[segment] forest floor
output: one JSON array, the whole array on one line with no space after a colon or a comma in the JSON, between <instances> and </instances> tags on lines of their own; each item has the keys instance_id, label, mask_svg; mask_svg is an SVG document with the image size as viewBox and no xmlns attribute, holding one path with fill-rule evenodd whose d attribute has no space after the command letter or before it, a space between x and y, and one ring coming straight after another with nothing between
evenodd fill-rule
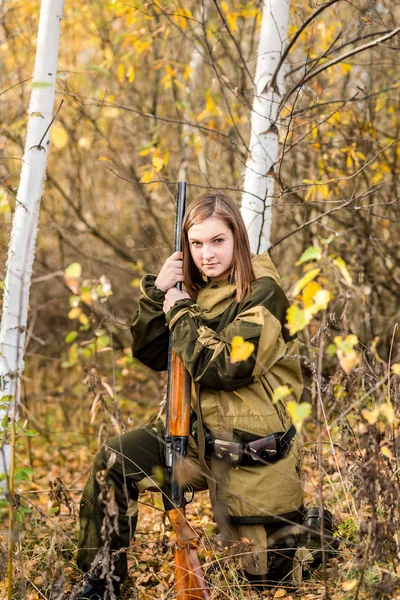
<instances>
[{"instance_id":1,"label":"forest floor","mask_svg":"<svg viewBox=\"0 0 400 600\"><path fill-rule=\"evenodd\" d=\"M41 407L31 411L25 407L18 436L16 482L16 528L12 583L12 600L61 600L82 577L75 563L78 532L78 513L79 501L98 443L98 433L117 427L110 407L103 406L99 414L92 414L92 424L87 417L93 400L82 402L83 389L81 385L43 395ZM383 581L388 572L394 580L400 580L400 566L396 564L369 559L370 547L367 542L359 540L359 530L366 516L354 504L351 487L341 478L349 478L345 463L345 453L334 456L328 443L324 446L324 470L322 483L314 450L305 452L304 470L306 506L318 505L318 493L322 493L325 505L332 511L337 525L336 533L338 544L337 554L327 561L325 573L321 569L293 593L279 587L262 593L265 598L317 600L361 600L387 598L400 600L400 588L392 585L389 592L376 591L377 583ZM159 494L146 493L140 497L140 515L137 531L128 553L129 576L122 589L124 599L168 600L175 597L173 552L174 536L164 514ZM240 579L239 554L223 548L216 533L207 492L197 493L187 508L188 520L200 536L199 552L210 587L212 599L234 599L257 598L257 594ZM122 415L129 428L145 422L158 406L135 405L132 413L132 401L121 401ZM0 575L5 574L7 563L8 510L3 501L3 543L0 549ZM156 397L157 391L152 382L143 379L142 397ZM7 580L5 576L0 583L0 600L7 599ZM318 432L311 426L305 433L308 439L315 440Z\"/></svg>"}]
</instances>

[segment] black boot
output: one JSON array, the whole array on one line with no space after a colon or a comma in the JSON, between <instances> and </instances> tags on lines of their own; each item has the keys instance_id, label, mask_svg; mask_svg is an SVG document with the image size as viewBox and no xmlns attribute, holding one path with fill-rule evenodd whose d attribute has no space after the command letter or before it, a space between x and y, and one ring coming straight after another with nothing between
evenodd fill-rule
<instances>
[{"instance_id":1,"label":"black boot","mask_svg":"<svg viewBox=\"0 0 400 600\"><path fill-rule=\"evenodd\" d=\"M77 594L73 594L68 597L68 600L103 600L106 598L107 586L107 582L103 579L97 579L95 580L89 580L87 584L82 591ZM118 599L120 596L120 587L117 583L113 583L113 588L115 596ZM110 592L107 593L107 598L110 598Z\"/></svg>"}]
</instances>

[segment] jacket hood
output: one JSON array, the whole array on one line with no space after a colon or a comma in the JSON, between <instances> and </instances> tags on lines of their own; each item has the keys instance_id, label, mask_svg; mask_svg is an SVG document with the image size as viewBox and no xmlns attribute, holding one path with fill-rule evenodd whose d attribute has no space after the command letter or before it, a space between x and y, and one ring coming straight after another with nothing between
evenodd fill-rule
<instances>
[{"instance_id":1,"label":"jacket hood","mask_svg":"<svg viewBox=\"0 0 400 600\"><path fill-rule=\"evenodd\" d=\"M271 259L267 251L260 255L252 254L252 264L254 272L256 279L263 277L269 277L273 279L276 283L279 283L280 279L278 272Z\"/></svg>"}]
</instances>

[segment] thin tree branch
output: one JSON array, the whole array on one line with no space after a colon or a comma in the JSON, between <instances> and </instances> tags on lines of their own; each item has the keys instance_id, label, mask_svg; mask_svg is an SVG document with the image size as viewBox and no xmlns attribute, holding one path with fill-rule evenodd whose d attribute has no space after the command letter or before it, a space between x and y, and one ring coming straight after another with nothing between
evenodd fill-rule
<instances>
[{"instance_id":1,"label":"thin tree branch","mask_svg":"<svg viewBox=\"0 0 400 600\"><path fill-rule=\"evenodd\" d=\"M368 196L371 193L376 191L381 186L379 185L372 189L368 190L362 194L356 197L353 197L339 206L331 209L327 211L304 223L281 238L275 243L268 248L268 252L271 252L271 250L288 238L316 222L320 221L324 217L329 215L333 213L344 209L354 202Z\"/></svg>"},{"instance_id":2,"label":"thin tree branch","mask_svg":"<svg viewBox=\"0 0 400 600\"><path fill-rule=\"evenodd\" d=\"M105 108L109 107L116 108L148 118L160 121L177 125L185 125L205 131L209 133L215 134L229 140L230 143L237 145L238 142L231 136L215 129L211 128L195 123L160 116L149 113L145 113L134 108L119 104L102 101L95 101L95 99L83 96L73 92L68 92L64 89L63 93L72 97L91 101L83 105L86 106L95 106L101 108Z\"/></svg>"},{"instance_id":3,"label":"thin tree branch","mask_svg":"<svg viewBox=\"0 0 400 600\"><path fill-rule=\"evenodd\" d=\"M338 57L327 62L316 69L311 71L293 86L285 95L281 103L281 110L288 99L299 86L302 86L322 72L334 65L343 61L355 55L382 43L400 33L400 26L387 34L364 45L354 48L346 53L342 54Z\"/></svg>"},{"instance_id":4,"label":"thin tree branch","mask_svg":"<svg viewBox=\"0 0 400 600\"><path fill-rule=\"evenodd\" d=\"M276 89L276 81L280 70L290 51L293 47L297 41L301 34L314 19L322 12L327 8L336 3L343 0L331 0L320 6L311 14L309 18L305 20L299 29L297 30L292 39L282 53L280 59L276 68L268 85L272 89Z\"/></svg>"},{"instance_id":5,"label":"thin tree branch","mask_svg":"<svg viewBox=\"0 0 400 600\"><path fill-rule=\"evenodd\" d=\"M387 29L383 31L377 31L373 32L353 38L344 42L337 47L332 50L330 54L335 54L344 48L348 46L371 37L384 35L387 31ZM289 77L298 71L303 69L308 66L315 64L320 60L320 56L316 58L311 60L303 63L293 68L285 74L285 78Z\"/></svg>"},{"instance_id":6,"label":"thin tree branch","mask_svg":"<svg viewBox=\"0 0 400 600\"><path fill-rule=\"evenodd\" d=\"M239 56L246 72L254 88L256 87L252 76L249 70L246 62L242 54L241 49L238 44L230 29L229 25L226 20L218 4L218 0L213 0L214 4L221 19L226 29L236 48ZM336 2L340 0L331 0Z\"/></svg>"}]
</instances>

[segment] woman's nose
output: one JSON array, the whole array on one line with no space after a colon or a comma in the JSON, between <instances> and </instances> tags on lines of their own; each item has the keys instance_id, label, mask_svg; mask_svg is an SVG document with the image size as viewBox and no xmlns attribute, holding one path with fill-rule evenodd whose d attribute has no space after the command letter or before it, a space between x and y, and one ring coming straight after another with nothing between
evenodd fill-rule
<instances>
[{"instance_id":1,"label":"woman's nose","mask_svg":"<svg viewBox=\"0 0 400 600\"><path fill-rule=\"evenodd\" d=\"M212 246L204 245L203 247L203 251L202 253L203 259L208 259L212 258L214 254Z\"/></svg>"}]
</instances>

